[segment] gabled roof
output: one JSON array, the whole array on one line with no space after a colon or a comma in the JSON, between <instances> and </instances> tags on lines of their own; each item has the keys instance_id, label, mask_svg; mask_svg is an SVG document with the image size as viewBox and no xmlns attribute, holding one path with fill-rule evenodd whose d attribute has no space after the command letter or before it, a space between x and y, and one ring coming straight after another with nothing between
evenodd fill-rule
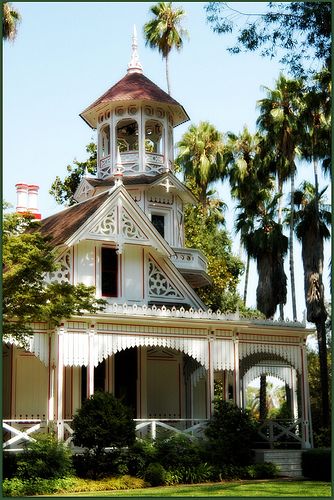
<instances>
[{"instance_id":1,"label":"gabled roof","mask_svg":"<svg viewBox=\"0 0 334 500\"><path fill-rule=\"evenodd\" d=\"M135 239L130 242L151 246L161 254L168 256L174 255L174 252L168 244L155 228L140 208L127 192L124 186L121 185L87 200L72 206L65 210L45 219L41 223L40 232L45 235L51 236L51 242L54 246L65 245L72 245L76 243L81 239L87 238L108 241L108 240L120 243L126 243L131 241L123 234L118 234L121 230L122 222L120 212L120 208L125 211L126 224L130 224L130 231L136 231ZM96 227L112 215L111 211L115 220L115 231L113 234L102 236L96 233ZM107 224L110 226L110 219ZM116 220L117 216L121 219ZM128 231L129 226L125 227Z\"/></svg>"},{"instance_id":2,"label":"gabled roof","mask_svg":"<svg viewBox=\"0 0 334 500\"><path fill-rule=\"evenodd\" d=\"M65 243L69 237L81 227L89 217L91 217L108 198L110 193L105 192L104 193L72 206L64 210L42 220L41 223L40 232L44 235L51 236L53 245L57 246Z\"/></svg>"},{"instance_id":3,"label":"gabled roof","mask_svg":"<svg viewBox=\"0 0 334 500\"><path fill-rule=\"evenodd\" d=\"M168 184L165 184L168 182L170 187L178 190L181 198L187 203L197 204L196 198L188 188L171 172L167 172L155 176L143 175L123 176L122 182L126 186L149 185L149 188L157 187L161 186L167 188ZM87 183L94 188L100 188L111 189L115 184L115 180L111 177L108 179L101 179L89 177L84 177L81 181L76 191L75 196L79 191L81 186Z\"/></svg>"},{"instance_id":4,"label":"gabled roof","mask_svg":"<svg viewBox=\"0 0 334 500\"><path fill-rule=\"evenodd\" d=\"M135 71L134 73L127 73L122 79L109 89L100 97L84 110L80 115L92 128L96 128L96 108L100 109L106 104L115 102L134 101L149 101L164 104L170 107L170 109L174 116L174 126L178 125L189 120L189 117L181 104L179 103L144 75Z\"/></svg>"}]
</instances>

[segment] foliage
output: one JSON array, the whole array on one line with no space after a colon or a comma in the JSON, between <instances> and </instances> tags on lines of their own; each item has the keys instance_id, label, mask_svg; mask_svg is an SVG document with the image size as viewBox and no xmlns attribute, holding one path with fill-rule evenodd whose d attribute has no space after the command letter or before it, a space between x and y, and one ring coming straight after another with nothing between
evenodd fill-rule
<instances>
[{"instance_id":1,"label":"foliage","mask_svg":"<svg viewBox=\"0 0 334 500\"><path fill-rule=\"evenodd\" d=\"M252 459L252 448L256 439L257 434L256 432L257 426L247 410L243 410L232 403L217 399L215 402L215 410L206 428L205 433L207 439L206 448L208 459L212 464L220 466L227 465L247 465L251 463Z\"/></svg>"},{"instance_id":2,"label":"foliage","mask_svg":"<svg viewBox=\"0 0 334 500\"><path fill-rule=\"evenodd\" d=\"M32 480L36 478L49 479L54 479L67 477L71 475L72 471L72 455L70 449L66 447L63 443L58 442L57 438L52 434L41 434L36 436L36 441L28 443L25 449L17 459L17 469L16 476L21 479L26 480Z\"/></svg>"},{"instance_id":3,"label":"foliage","mask_svg":"<svg viewBox=\"0 0 334 500\"><path fill-rule=\"evenodd\" d=\"M205 208L200 205L193 206L187 206L185 210L185 246L189 248L195 248L201 250L208 260L208 273L212 282L212 286L206 286L197 290L197 292L205 304L213 310L219 309L224 313L235 312L238 308L241 313L246 316L253 315L251 311L244 307L243 303L237 292L237 286L240 276L243 271L243 265L240 259L232 254L232 244L227 232L222 226L224 205L217 198L212 198L208 200ZM196 195L196 190L193 189Z\"/></svg>"},{"instance_id":4,"label":"foliage","mask_svg":"<svg viewBox=\"0 0 334 500\"><path fill-rule=\"evenodd\" d=\"M318 448L304 451L302 455L302 464L303 476L314 480L331 481L331 448Z\"/></svg>"},{"instance_id":5,"label":"foliage","mask_svg":"<svg viewBox=\"0 0 334 500\"><path fill-rule=\"evenodd\" d=\"M19 12L13 8L10 2L2 2L2 34L3 40L7 40L13 42L17 35L17 27L21 20L21 16Z\"/></svg>"},{"instance_id":6,"label":"foliage","mask_svg":"<svg viewBox=\"0 0 334 500\"><path fill-rule=\"evenodd\" d=\"M204 208L207 202L208 192L208 187L214 182L223 178L226 174L223 155L224 151L223 140L222 134L209 122L200 122L198 126L192 124L182 137L177 145L178 149L178 155L176 162L183 172L186 181L191 181L192 185L196 188L198 197Z\"/></svg>"},{"instance_id":7,"label":"foliage","mask_svg":"<svg viewBox=\"0 0 334 500\"><path fill-rule=\"evenodd\" d=\"M16 475L17 467L17 457L16 453L8 452L4 452L3 455L2 463L3 469L2 468L3 474L3 478L7 478L11 479L12 478Z\"/></svg>"},{"instance_id":8,"label":"foliage","mask_svg":"<svg viewBox=\"0 0 334 500\"><path fill-rule=\"evenodd\" d=\"M168 92L170 95L170 86L168 70L168 56L172 49L175 48L179 51L183 48L183 38L187 37L188 35L187 31L181 27L181 21L185 14L184 8L180 8L173 9L172 2L160 2L155 5L151 6L150 11L154 17L144 25L143 31L146 42L151 48L156 49L161 53L166 62L166 73Z\"/></svg>"},{"instance_id":9,"label":"foliage","mask_svg":"<svg viewBox=\"0 0 334 500\"><path fill-rule=\"evenodd\" d=\"M200 454L201 450L199 445L196 441L192 441L189 437L181 434L178 434L166 439L157 440L155 444L156 454L156 461L162 464L167 469L172 469L180 467L187 467L197 465L201 462L201 456Z\"/></svg>"},{"instance_id":10,"label":"foliage","mask_svg":"<svg viewBox=\"0 0 334 500\"><path fill-rule=\"evenodd\" d=\"M16 478L10 479L5 479L3 483L3 495L6 497L22 497L30 495L45 495L58 493L62 495L75 492L80 493L86 492L109 491L117 491L143 488L147 486L144 480L126 475L118 477L110 477L95 481L75 478L55 479L49 480L43 479L27 480L23 480Z\"/></svg>"},{"instance_id":11,"label":"foliage","mask_svg":"<svg viewBox=\"0 0 334 500\"><path fill-rule=\"evenodd\" d=\"M276 2L267 3L267 10L264 14L244 13L238 11L225 2L209 2L206 7L208 21L214 32L220 34L236 32L237 36L236 45L227 49L232 53L236 54L242 51L260 51L261 56L272 58L278 54L282 54L280 61L289 67L291 72L298 76L307 73L307 65L310 60L316 60L321 64L330 68L331 52L331 2L290 2L286 3ZM246 23L242 22L242 17L246 17Z\"/></svg>"},{"instance_id":12,"label":"foliage","mask_svg":"<svg viewBox=\"0 0 334 500\"><path fill-rule=\"evenodd\" d=\"M145 481L146 481L152 485L150 486L158 486L166 484L166 471L164 467L159 463L158 462L154 462L149 464L145 472L144 477Z\"/></svg>"},{"instance_id":13,"label":"foliage","mask_svg":"<svg viewBox=\"0 0 334 500\"><path fill-rule=\"evenodd\" d=\"M67 165L67 171L69 175L65 177L63 182L58 175L52 184L49 192L55 199L58 204L64 204L70 206L75 203L74 196L75 192L79 185L83 177L89 174L93 176L97 173L97 147L95 143L91 142L86 147L86 152L90 155L86 161L80 162L75 159L72 165Z\"/></svg>"},{"instance_id":14,"label":"foliage","mask_svg":"<svg viewBox=\"0 0 334 500\"><path fill-rule=\"evenodd\" d=\"M132 411L111 394L99 391L93 395L84 401L81 408L77 411L73 419L73 427L74 431L73 440L75 445L82 446L89 449L96 455L101 455L105 447L119 447L132 445L135 440L135 424L132 418Z\"/></svg>"},{"instance_id":15,"label":"foliage","mask_svg":"<svg viewBox=\"0 0 334 500\"><path fill-rule=\"evenodd\" d=\"M84 311L93 313L103 309L106 301L95 298L95 288L79 284L75 286L70 284L49 283L45 282L45 274L55 271L57 268L54 251L49 238L39 232L39 224L28 215L21 216L13 213L4 214L3 221L3 331L5 336L12 335L24 343L25 335L31 333L30 322L43 320L59 324L60 320L67 318L74 314L82 315Z\"/></svg>"}]
</instances>

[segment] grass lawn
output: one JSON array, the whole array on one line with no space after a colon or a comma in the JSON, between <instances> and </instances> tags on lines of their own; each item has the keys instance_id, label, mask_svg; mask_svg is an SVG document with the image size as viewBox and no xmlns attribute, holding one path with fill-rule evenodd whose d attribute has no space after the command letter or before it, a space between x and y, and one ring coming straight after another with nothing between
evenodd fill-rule
<instances>
[{"instance_id":1,"label":"grass lawn","mask_svg":"<svg viewBox=\"0 0 334 500\"><path fill-rule=\"evenodd\" d=\"M88 496L100 497L104 496L135 497L167 497L178 496L201 497L217 496L236 497L295 497L331 497L331 484L326 482L283 480L239 481L233 481L218 483L187 485L181 485L129 490L105 491L81 493L71 493L62 495L58 494L58 497L65 496L69 497L76 496Z\"/></svg>"}]
</instances>

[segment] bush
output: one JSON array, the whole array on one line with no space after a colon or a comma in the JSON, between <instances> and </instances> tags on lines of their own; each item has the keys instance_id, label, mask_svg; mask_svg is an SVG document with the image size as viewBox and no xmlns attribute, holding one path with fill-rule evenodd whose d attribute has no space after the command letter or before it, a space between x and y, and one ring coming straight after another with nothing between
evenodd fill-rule
<instances>
[{"instance_id":1,"label":"bush","mask_svg":"<svg viewBox=\"0 0 334 500\"><path fill-rule=\"evenodd\" d=\"M32 479L37 478L52 479L68 477L72 472L72 455L70 450L62 443L58 442L56 437L52 434L40 434L35 437L36 441L27 443L25 450L17 457L17 470L16 474L19 479Z\"/></svg>"},{"instance_id":2,"label":"bush","mask_svg":"<svg viewBox=\"0 0 334 500\"><path fill-rule=\"evenodd\" d=\"M257 438L257 424L248 411L242 409L231 403L224 401L219 401L215 406L214 413L206 428L205 433L207 438L206 445L207 460L214 465L222 466L227 465L246 465L251 464L253 456L252 449Z\"/></svg>"},{"instance_id":3,"label":"bush","mask_svg":"<svg viewBox=\"0 0 334 500\"><path fill-rule=\"evenodd\" d=\"M127 476L123 476L116 478L112 477L97 481L87 480L75 478L57 479L48 480L44 479L24 480L15 478L10 480L6 478L3 483L3 497L21 497L31 495L43 495L59 493L84 492L88 492L131 489L142 488L147 486L143 480Z\"/></svg>"},{"instance_id":4,"label":"bush","mask_svg":"<svg viewBox=\"0 0 334 500\"><path fill-rule=\"evenodd\" d=\"M181 434L177 434L168 438L157 440L155 444L156 454L156 461L162 464L166 469L184 467L191 467L195 465L199 465L202 461L202 450L198 442L192 440L186 436Z\"/></svg>"},{"instance_id":5,"label":"bush","mask_svg":"<svg viewBox=\"0 0 334 500\"><path fill-rule=\"evenodd\" d=\"M95 454L100 454L105 447L121 447L131 445L135 442L135 424L132 418L132 411L111 394L99 391L92 396L84 401L81 408L77 412L73 419L73 427L74 431L73 440L74 444L80 446L93 450Z\"/></svg>"},{"instance_id":6,"label":"bush","mask_svg":"<svg viewBox=\"0 0 334 500\"><path fill-rule=\"evenodd\" d=\"M149 464L145 472L144 479L152 485L150 486L160 486L166 484L166 472L165 468L159 463L155 462L150 464Z\"/></svg>"},{"instance_id":7,"label":"bush","mask_svg":"<svg viewBox=\"0 0 334 500\"><path fill-rule=\"evenodd\" d=\"M166 483L171 485L176 484L182 483L191 484L213 481L218 478L214 467L206 463L203 463L195 466L181 467L174 469L167 470Z\"/></svg>"},{"instance_id":8,"label":"bush","mask_svg":"<svg viewBox=\"0 0 334 500\"><path fill-rule=\"evenodd\" d=\"M316 480L331 481L331 450L328 448L319 448L317 449L311 449L303 452L302 457L302 466L303 476L311 479Z\"/></svg>"},{"instance_id":9,"label":"bush","mask_svg":"<svg viewBox=\"0 0 334 500\"><path fill-rule=\"evenodd\" d=\"M13 452L4 452L3 455L3 477L5 478L9 478L9 479L16 475L17 467L17 455Z\"/></svg>"}]
</instances>

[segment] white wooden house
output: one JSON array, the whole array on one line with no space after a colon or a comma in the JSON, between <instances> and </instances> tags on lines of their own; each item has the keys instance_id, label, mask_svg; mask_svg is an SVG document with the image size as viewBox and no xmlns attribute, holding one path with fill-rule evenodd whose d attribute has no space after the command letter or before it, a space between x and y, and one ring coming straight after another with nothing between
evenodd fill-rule
<instances>
[{"instance_id":1,"label":"white wooden house","mask_svg":"<svg viewBox=\"0 0 334 500\"><path fill-rule=\"evenodd\" d=\"M139 427L169 421L189 427L211 415L215 379L223 383L225 398L243 407L246 386L251 381L262 374L277 376L290 387L292 411L296 421L290 428L303 447L310 447L311 439L306 352L307 329L300 323L246 320L235 315L228 317L208 310L197 295L196 288L209 284L206 258L199 250L184 248L184 205L196 202L192 194L173 174L173 128L190 119L183 107L146 77L138 60L136 39L134 35L131 60L126 75L80 114L90 127L97 130L98 144L97 177L85 176L75 194L77 204L43 220L41 231L51 236L58 255L59 271L46 279L95 286L97 295L109 301L104 312L66 319L57 329L43 322L33 324L34 334L26 351L12 341L5 344L3 350L3 405L4 427L8 432L5 448L15 447L19 441L41 426L55 422L60 440L71 431L71 419L83 400L99 389L114 393L132 407ZM26 435L20 434L24 427Z\"/></svg>"}]
</instances>

